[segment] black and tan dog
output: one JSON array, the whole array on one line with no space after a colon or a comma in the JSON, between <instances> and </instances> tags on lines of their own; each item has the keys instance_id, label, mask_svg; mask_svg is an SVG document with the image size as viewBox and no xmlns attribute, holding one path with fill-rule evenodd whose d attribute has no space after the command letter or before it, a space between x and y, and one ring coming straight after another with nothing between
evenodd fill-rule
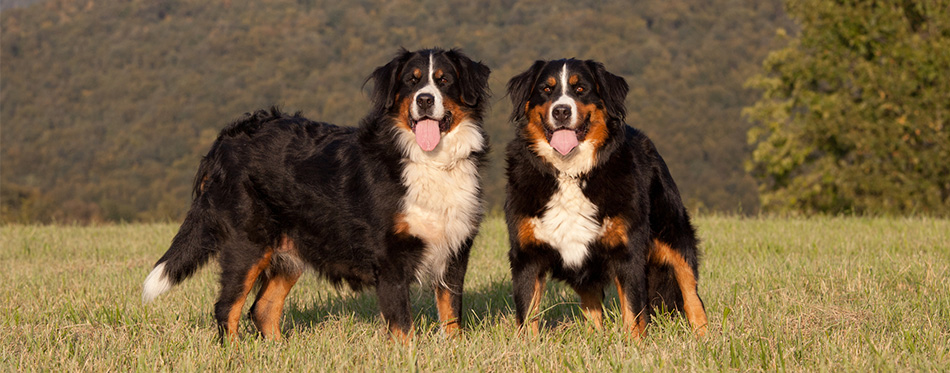
<instances>
[{"instance_id":1,"label":"black and tan dog","mask_svg":"<svg viewBox=\"0 0 950 373\"><path fill-rule=\"evenodd\" d=\"M489 145L480 120L487 105L489 68L454 50L431 49L414 52L401 51L392 61L374 71L368 80L374 81L373 108L357 128L339 127L272 110L255 112L225 128L202 161L195 179L193 204L171 246L145 280L143 298L147 302L187 278L216 253L221 266L221 291L214 310L221 335L235 338L246 297L255 285L260 286L250 312L253 322L266 338L281 338L279 323L285 298L305 268L311 268L335 284L346 283L355 290L375 286L381 311L393 336L404 341L411 336L412 320L409 293L410 284L416 281L433 284L443 330L450 333L458 330L464 278L469 254L482 214L479 170Z\"/></svg>"},{"instance_id":2,"label":"black and tan dog","mask_svg":"<svg viewBox=\"0 0 950 373\"><path fill-rule=\"evenodd\" d=\"M517 126L516 138L507 148L507 199L505 208L511 247L509 255L518 323L537 331L539 306L548 273L572 286L580 296L583 312L596 328L602 328L602 304L605 286L612 281L617 287L624 327L638 337L642 334L653 308L659 306L683 311L696 332L704 335L707 321L703 304L697 292L699 257L696 234L671 175L652 142L641 132L626 125L624 101L629 87L624 79L610 73L599 62L569 59L535 62L528 70L510 80L507 87L514 106L512 120Z\"/></svg>"}]
</instances>

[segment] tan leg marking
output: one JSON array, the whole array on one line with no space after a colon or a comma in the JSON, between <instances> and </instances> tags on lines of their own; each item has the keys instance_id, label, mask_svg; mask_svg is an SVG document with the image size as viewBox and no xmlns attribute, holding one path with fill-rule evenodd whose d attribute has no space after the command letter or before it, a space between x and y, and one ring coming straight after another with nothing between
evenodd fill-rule
<instances>
[{"instance_id":1,"label":"tan leg marking","mask_svg":"<svg viewBox=\"0 0 950 373\"><path fill-rule=\"evenodd\" d=\"M708 320L704 309L697 293L697 282L691 267L686 262L682 256L668 245L658 240L654 240L655 246L650 256L650 260L657 263L670 265L674 269L674 273L684 301L684 311L689 321L694 332L701 336L706 334Z\"/></svg>"},{"instance_id":2,"label":"tan leg marking","mask_svg":"<svg viewBox=\"0 0 950 373\"><path fill-rule=\"evenodd\" d=\"M539 333L540 306L544 290L546 280L546 276L542 275L536 279L532 295L527 314L525 316L525 321L528 325L530 330L534 335L538 335Z\"/></svg>"},{"instance_id":3,"label":"tan leg marking","mask_svg":"<svg viewBox=\"0 0 950 373\"><path fill-rule=\"evenodd\" d=\"M286 297L299 278L301 273L292 274L278 273L267 280L262 286L256 304L255 312L252 316L256 326L266 339L279 340L282 338L280 328L280 322Z\"/></svg>"},{"instance_id":4,"label":"tan leg marking","mask_svg":"<svg viewBox=\"0 0 950 373\"><path fill-rule=\"evenodd\" d=\"M587 291L583 292L577 291L581 299L581 308L587 320L592 324L593 328L599 331L603 331L603 310L602 306L603 300L603 290L598 291Z\"/></svg>"},{"instance_id":5,"label":"tan leg marking","mask_svg":"<svg viewBox=\"0 0 950 373\"><path fill-rule=\"evenodd\" d=\"M458 334L460 327L458 317L452 307L452 295L450 291L440 286L438 286L435 290L436 303L439 315L441 326L446 335L454 336Z\"/></svg>"},{"instance_id":6,"label":"tan leg marking","mask_svg":"<svg viewBox=\"0 0 950 373\"><path fill-rule=\"evenodd\" d=\"M248 294L261 273L270 263L273 249L268 247L263 257L254 265L247 272L243 286L243 292L232 306L228 315L227 328L228 338L234 340L237 336L237 331L243 307L245 303Z\"/></svg>"},{"instance_id":7,"label":"tan leg marking","mask_svg":"<svg viewBox=\"0 0 950 373\"><path fill-rule=\"evenodd\" d=\"M301 275L302 268L294 267L275 268L269 278L265 278L258 293L252 318L259 331L266 339L281 340L280 322L286 297ZM283 236L279 245L275 251L275 255L289 257L296 261L301 261L300 257L294 242L288 236Z\"/></svg>"},{"instance_id":8,"label":"tan leg marking","mask_svg":"<svg viewBox=\"0 0 950 373\"><path fill-rule=\"evenodd\" d=\"M391 323L389 327L390 337L404 345L408 346L411 342L412 334L415 334L411 328L408 332L398 328Z\"/></svg>"}]
</instances>

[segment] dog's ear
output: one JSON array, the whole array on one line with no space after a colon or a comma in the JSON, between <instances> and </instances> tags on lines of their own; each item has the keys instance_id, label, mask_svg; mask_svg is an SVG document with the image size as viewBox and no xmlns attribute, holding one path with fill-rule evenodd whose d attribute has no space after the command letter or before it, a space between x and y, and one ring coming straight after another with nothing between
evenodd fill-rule
<instances>
[{"instance_id":1,"label":"dog's ear","mask_svg":"<svg viewBox=\"0 0 950 373\"><path fill-rule=\"evenodd\" d=\"M412 53L401 47L394 59L385 65L379 67L364 81L363 86L372 80L374 84L371 98L375 113L383 113L391 109L395 102L395 92L400 70L411 57Z\"/></svg>"},{"instance_id":2,"label":"dog's ear","mask_svg":"<svg viewBox=\"0 0 950 373\"><path fill-rule=\"evenodd\" d=\"M623 121L625 118L625 100L629 87L624 78L613 74L607 71L602 63L591 60L584 61L594 75L597 82L597 89L599 94L603 99L608 116Z\"/></svg>"},{"instance_id":3,"label":"dog's ear","mask_svg":"<svg viewBox=\"0 0 950 373\"><path fill-rule=\"evenodd\" d=\"M512 102L513 108L510 120L514 122L518 122L524 119L526 115L526 107L535 87L538 76L546 64L545 61L538 60L526 71L510 79L507 85L507 94L510 98Z\"/></svg>"},{"instance_id":4,"label":"dog's ear","mask_svg":"<svg viewBox=\"0 0 950 373\"><path fill-rule=\"evenodd\" d=\"M488 79L491 71L489 67L479 62L474 61L465 55L458 49L453 49L444 53L456 67L456 72L459 80L461 101L466 105L473 107L484 101L489 96Z\"/></svg>"}]
</instances>

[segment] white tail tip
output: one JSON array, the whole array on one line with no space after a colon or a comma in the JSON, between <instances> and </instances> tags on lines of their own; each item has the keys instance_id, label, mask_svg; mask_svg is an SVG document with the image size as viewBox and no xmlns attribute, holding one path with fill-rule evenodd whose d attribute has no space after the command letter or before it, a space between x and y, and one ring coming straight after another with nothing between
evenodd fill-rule
<instances>
[{"instance_id":1,"label":"white tail tip","mask_svg":"<svg viewBox=\"0 0 950 373\"><path fill-rule=\"evenodd\" d=\"M143 291L143 303L147 303L154 299L161 294L169 290L173 285L167 276L164 270L165 266L165 263L160 263L155 267L145 279Z\"/></svg>"}]
</instances>

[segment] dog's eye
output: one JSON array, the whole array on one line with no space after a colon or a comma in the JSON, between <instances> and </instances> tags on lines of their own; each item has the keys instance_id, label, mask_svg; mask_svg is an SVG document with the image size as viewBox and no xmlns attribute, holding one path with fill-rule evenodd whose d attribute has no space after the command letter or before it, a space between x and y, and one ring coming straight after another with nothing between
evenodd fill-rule
<instances>
[{"instance_id":1,"label":"dog's eye","mask_svg":"<svg viewBox=\"0 0 950 373\"><path fill-rule=\"evenodd\" d=\"M542 89L544 93L550 93L552 92L552 88L550 87L545 87Z\"/></svg>"},{"instance_id":2,"label":"dog's eye","mask_svg":"<svg viewBox=\"0 0 950 373\"><path fill-rule=\"evenodd\" d=\"M448 84L448 79L447 79L444 77L438 79L440 80L438 81L440 85L444 85Z\"/></svg>"},{"instance_id":3,"label":"dog's eye","mask_svg":"<svg viewBox=\"0 0 950 373\"><path fill-rule=\"evenodd\" d=\"M585 90L584 87L580 86L578 86L575 88L575 92L579 94L580 94L586 91Z\"/></svg>"}]
</instances>

